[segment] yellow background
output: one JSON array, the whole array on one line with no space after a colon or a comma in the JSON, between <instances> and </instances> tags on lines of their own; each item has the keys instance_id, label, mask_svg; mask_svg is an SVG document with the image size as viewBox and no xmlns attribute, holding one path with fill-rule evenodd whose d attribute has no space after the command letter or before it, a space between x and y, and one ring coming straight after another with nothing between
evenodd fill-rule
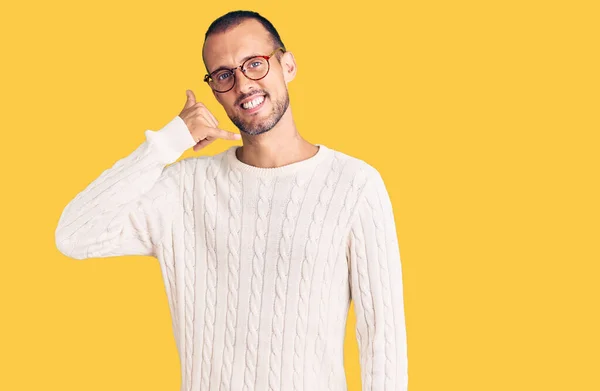
<instances>
[{"instance_id":1,"label":"yellow background","mask_svg":"<svg viewBox=\"0 0 600 391\"><path fill-rule=\"evenodd\" d=\"M213 112L224 129L237 131L204 83L201 48L209 22L230 10L251 8L272 20L298 64L297 78L289 85L291 104L300 133L306 138L365 160L380 170L392 199L402 257L408 341L410 391L473 390L600 390L599 249L598 133L600 104L598 3L578 1L372 1L361 3L312 1L296 2L102 1L39 1L3 4L0 14L1 52L2 266L1 277L0 390L179 390L180 371L159 264L151 257L118 257L77 261L61 255L55 247L54 230L62 209L82 189L116 161L132 152L144 139L144 129L158 130L182 110L187 87ZM345 364L350 391L361 390L353 306L346 334ZM233 143L220 140L199 153L216 154Z\"/></svg>"}]
</instances>

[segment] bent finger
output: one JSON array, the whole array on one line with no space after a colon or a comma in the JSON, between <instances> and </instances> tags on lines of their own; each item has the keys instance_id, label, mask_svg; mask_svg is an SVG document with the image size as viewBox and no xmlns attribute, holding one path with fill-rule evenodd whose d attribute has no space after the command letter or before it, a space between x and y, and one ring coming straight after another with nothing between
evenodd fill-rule
<instances>
[{"instance_id":1,"label":"bent finger","mask_svg":"<svg viewBox=\"0 0 600 391\"><path fill-rule=\"evenodd\" d=\"M213 138L209 139L208 138L206 139L200 140L193 148L194 151L197 151L201 149L215 141L216 139Z\"/></svg>"},{"instance_id":2,"label":"bent finger","mask_svg":"<svg viewBox=\"0 0 600 391\"><path fill-rule=\"evenodd\" d=\"M201 111L200 114L202 118L204 118L207 124L212 127L217 127L218 125L214 119L214 118L209 115L206 111Z\"/></svg>"}]
</instances>

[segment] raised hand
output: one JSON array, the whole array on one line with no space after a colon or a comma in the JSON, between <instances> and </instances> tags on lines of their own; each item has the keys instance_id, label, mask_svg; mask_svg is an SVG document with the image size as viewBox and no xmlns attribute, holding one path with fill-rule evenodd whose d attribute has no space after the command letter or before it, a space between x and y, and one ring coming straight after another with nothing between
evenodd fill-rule
<instances>
[{"instance_id":1,"label":"raised hand","mask_svg":"<svg viewBox=\"0 0 600 391\"><path fill-rule=\"evenodd\" d=\"M184 107L179 115L185 123L193 137L197 142L193 148L194 152L200 150L219 138L227 140L238 140L242 137L238 134L218 128L218 122L214 116L202 102L196 102L194 93L190 90L186 90L187 100Z\"/></svg>"}]
</instances>

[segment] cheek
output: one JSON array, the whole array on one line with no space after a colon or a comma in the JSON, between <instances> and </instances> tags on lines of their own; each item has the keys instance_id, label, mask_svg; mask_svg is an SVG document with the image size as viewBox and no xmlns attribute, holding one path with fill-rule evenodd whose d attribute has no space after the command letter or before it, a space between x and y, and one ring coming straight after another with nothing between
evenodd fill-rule
<instances>
[{"instance_id":1,"label":"cheek","mask_svg":"<svg viewBox=\"0 0 600 391\"><path fill-rule=\"evenodd\" d=\"M268 90L274 98L275 100L275 97L280 97L284 95L286 91L287 85L284 80L282 76L278 76L277 80L273 80L275 81L270 85Z\"/></svg>"},{"instance_id":2,"label":"cheek","mask_svg":"<svg viewBox=\"0 0 600 391\"><path fill-rule=\"evenodd\" d=\"M235 99L233 99L221 98L220 100L219 98L219 103L222 105L226 112L230 113L236 109L235 104Z\"/></svg>"}]
</instances>

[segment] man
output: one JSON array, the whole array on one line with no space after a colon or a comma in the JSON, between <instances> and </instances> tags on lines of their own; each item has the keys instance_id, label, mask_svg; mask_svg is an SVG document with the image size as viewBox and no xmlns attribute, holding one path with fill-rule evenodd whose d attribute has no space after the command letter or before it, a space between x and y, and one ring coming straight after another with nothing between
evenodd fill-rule
<instances>
[{"instance_id":1,"label":"man","mask_svg":"<svg viewBox=\"0 0 600 391\"><path fill-rule=\"evenodd\" d=\"M235 11L214 20L206 33L202 56L208 72L205 80L233 123L240 129L243 146L233 146L215 156L197 156L176 161L190 146L195 152L218 139L234 140L236 135L219 128L215 117L189 90L183 111L159 131L145 130L146 141L128 156L115 163L70 202L61 215L56 232L56 244L61 253L76 259L125 255L148 255L157 257L164 280L182 371L182 390L308 391L347 390L342 355L349 301L354 299L363 391L407 391L407 354L401 264L392 207L383 181L377 170L363 161L318 144L314 146L299 135L292 116L287 87L297 72L295 60L270 22L256 12Z\"/></svg>"}]
</instances>

